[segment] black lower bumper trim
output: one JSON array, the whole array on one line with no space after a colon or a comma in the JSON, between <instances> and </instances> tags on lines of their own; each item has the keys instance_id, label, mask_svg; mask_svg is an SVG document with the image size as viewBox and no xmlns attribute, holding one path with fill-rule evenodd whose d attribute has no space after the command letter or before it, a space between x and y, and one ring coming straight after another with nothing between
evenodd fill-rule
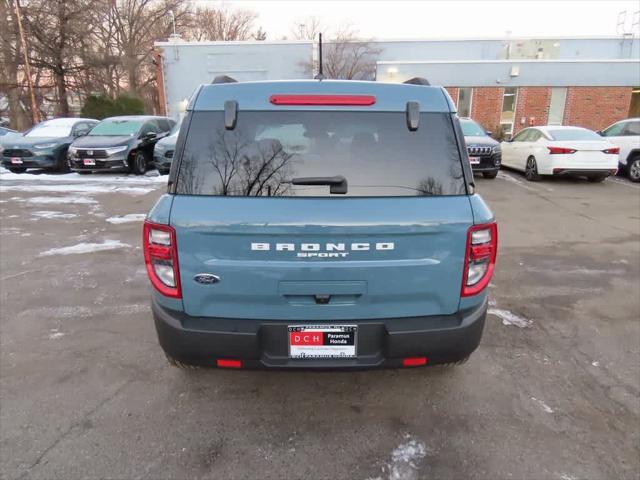
<instances>
[{"instance_id":1,"label":"black lower bumper trim","mask_svg":"<svg viewBox=\"0 0 640 480\"><path fill-rule=\"evenodd\" d=\"M476 349L481 339L487 308L486 300L480 307L451 315L418 317L358 320L294 322L288 321L194 317L163 307L154 300L151 305L160 344L169 356L185 364L215 366L217 359L240 359L247 368L303 369L363 369L401 366L403 358L427 356L429 365L454 362L464 359ZM288 355L288 343L287 326L294 323L305 324L345 324L358 326L357 347L358 354L357 358L335 359L291 359Z\"/></svg>"}]
</instances>

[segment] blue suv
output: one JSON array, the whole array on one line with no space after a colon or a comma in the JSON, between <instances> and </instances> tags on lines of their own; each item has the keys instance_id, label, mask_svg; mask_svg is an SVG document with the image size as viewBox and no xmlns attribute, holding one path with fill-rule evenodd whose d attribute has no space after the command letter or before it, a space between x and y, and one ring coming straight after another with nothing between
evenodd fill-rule
<instances>
[{"instance_id":1,"label":"blue suv","mask_svg":"<svg viewBox=\"0 0 640 480\"><path fill-rule=\"evenodd\" d=\"M166 194L161 197L146 218L143 234L145 260L152 287L152 310L160 343L171 363L181 367L197 365L233 368L329 369L340 368L406 367L464 362L480 343L487 309L487 288L494 270L497 248L497 228L492 211L474 191L473 176L455 107L445 90L414 79L406 84L328 80L228 83L201 86L193 95L179 133Z\"/></svg>"}]
</instances>

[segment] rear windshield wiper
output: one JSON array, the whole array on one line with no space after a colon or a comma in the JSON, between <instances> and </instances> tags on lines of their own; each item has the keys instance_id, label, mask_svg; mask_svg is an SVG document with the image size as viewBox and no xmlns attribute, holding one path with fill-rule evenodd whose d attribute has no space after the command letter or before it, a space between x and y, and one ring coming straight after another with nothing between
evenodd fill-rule
<instances>
[{"instance_id":1,"label":"rear windshield wiper","mask_svg":"<svg viewBox=\"0 0 640 480\"><path fill-rule=\"evenodd\" d=\"M294 178L289 182L294 185L310 185L314 186L321 185L330 185L330 194L346 194L348 190L347 180L344 176L338 175L340 176L328 177L300 177Z\"/></svg>"}]
</instances>

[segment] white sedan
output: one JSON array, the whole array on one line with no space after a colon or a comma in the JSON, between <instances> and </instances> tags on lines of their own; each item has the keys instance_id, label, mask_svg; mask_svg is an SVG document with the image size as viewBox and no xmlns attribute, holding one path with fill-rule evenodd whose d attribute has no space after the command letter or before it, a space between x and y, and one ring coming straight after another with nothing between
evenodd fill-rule
<instances>
[{"instance_id":1,"label":"white sedan","mask_svg":"<svg viewBox=\"0 0 640 480\"><path fill-rule=\"evenodd\" d=\"M614 175L618 167L618 157L620 149L607 141L593 131L583 128L566 126L542 126L527 128L521 131L510 140L501 144L502 154L502 165L524 172L527 179L531 181L539 180L541 175L576 176L586 177L593 182L601 182L610 175Z\"/></svg>"}]
</instances>

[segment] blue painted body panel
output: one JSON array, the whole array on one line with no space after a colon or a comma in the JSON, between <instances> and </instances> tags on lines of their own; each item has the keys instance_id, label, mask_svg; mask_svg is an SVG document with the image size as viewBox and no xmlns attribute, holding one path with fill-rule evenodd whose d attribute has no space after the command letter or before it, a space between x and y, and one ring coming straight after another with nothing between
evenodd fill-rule
<instances>
[{"instance_id":1,"label":"blue painted body panel","mask_svg":"<svg viewBox=\"0 0 640 480\"><path fill-rule=\"evenodd\" d=\"M185 313L195 316L296 320L313 320L385 318L450 314L458 311L467 229L473 222L468 196L357 198L270 198L193 196L179 195L174 199L170 223L176 230ZM348 255L342 258L298 258L302 244L320 244L323 252L327 243L345 243ZM218 284L202 285L192 279L198 273L210 273L221 277ZM351 243L366 243L372 245L369 251L348 251ZM314 294L332 295L329 305L315 304ZM297 251L276 251L276 243L294 243ZM270 244L270 251L251 250L252 242ZM394 250L374 250L377 243L394 243Z\"/></svg>"},{"instance_id":2,"label":"blue painted body panel","mask_svg":"<svg viewBox=\"0 0 640 480\"><path fill-rule=\"evenodd\" d=\"M471 225L493 221L493 214L479 195L416 197L305 198L285 197L244 197L163 195L147 217L153 222L172 225L176 231L183 300L168 299L154 291L154 297L161 305L191 316L292 321L382 319L454 314L460 310L482 305L487 296L487 290L473 297L460 298L467 230ZM455 112L455 106L444 88L349 81L288 81L284 82L255 82L203 85L192 96L188 110L223 110L225 100L238 100L239 110L320 110L405 111L407 101L418 101L422 112ZM284 106L270 104L269 97L274 94L343 94L376 95L376 103L370 107ZM344 256L299 256L304 245L320 245L319 253L329 253L328 244L345 244ZM200 284L193 279L202 272L217 275L221 281L211 284ZM332 296L328 304L316 304L316 295ZM353 243L370 245L369 250L350 250ZM294 245L295 251L277 249L277 243ZM393 249L375 249L375 244L394 245Z\"/></svg>"},{"instance_id":3,"label":"blue painted body panel","mask_svg":"<svg viewBox=\"0 0 640 480\"><path fill-rule=\"evenodd\" d=\"M387 84L379 82L318 80L306 80L308 81L249 82L209 85L203 85L193 97L188 109L202 111L223 110L225 100L237 100L239 110L318 110L395 111L405 111L407 101L419 101L421 112L455 112L455 107L449 96L443 88L400 84ZM269 97L274 94L312 94L316 95L327 94L376 95L376 104L369 106L297 106L275 105L269 102Z\"/></svg>"}]
</instances>

